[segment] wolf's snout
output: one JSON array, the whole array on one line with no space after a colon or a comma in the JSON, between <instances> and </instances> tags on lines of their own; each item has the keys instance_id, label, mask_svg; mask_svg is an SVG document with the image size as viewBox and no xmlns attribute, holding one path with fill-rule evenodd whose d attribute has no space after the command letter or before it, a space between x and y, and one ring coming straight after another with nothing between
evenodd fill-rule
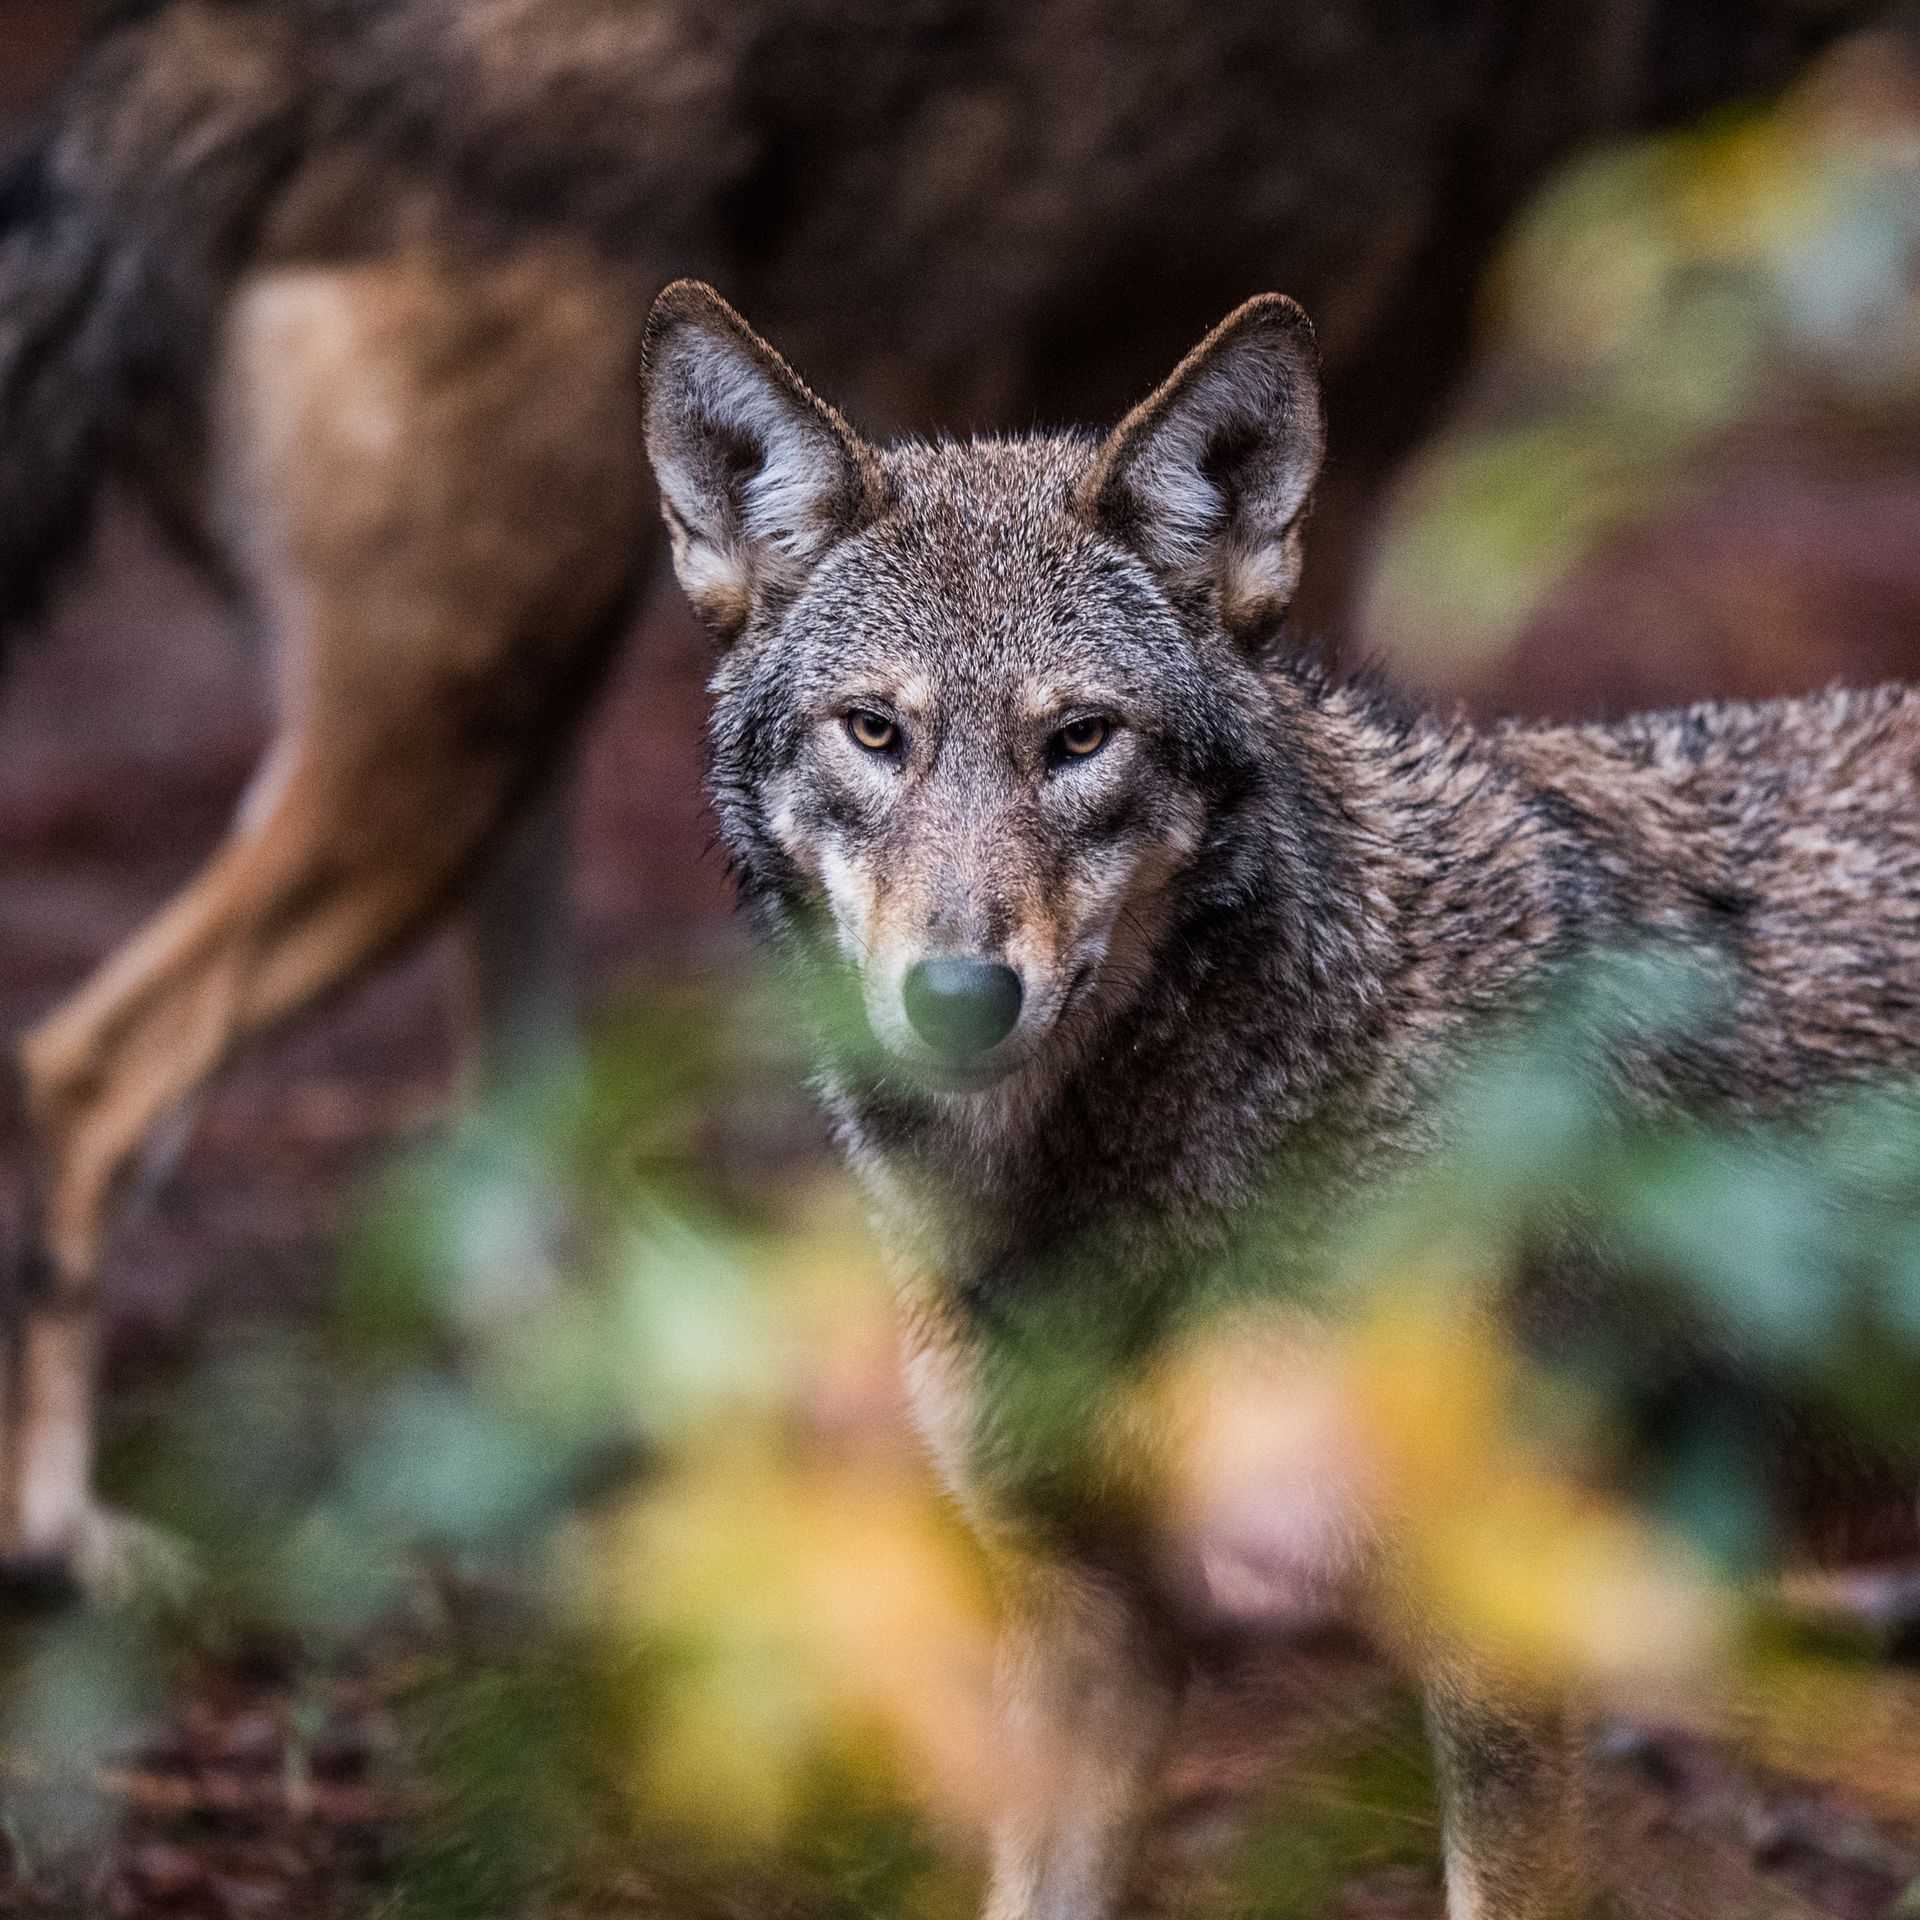
<instances>
[{"instance_id":1,"label":"wolf's snout","mask_svg":"<svg viewBox=\"0 0 1920 1920\"><path fill-rule=\"evenodd\" d=\"M1018 1019L1023 998L1019 975L1006 964L962 957L944 956L918 962L907 972L903 986L903 1002L909 1022L919 1037L950 1063L962 1064L987 1053L1011 1032Z\"/></svg>"}]
</instances>

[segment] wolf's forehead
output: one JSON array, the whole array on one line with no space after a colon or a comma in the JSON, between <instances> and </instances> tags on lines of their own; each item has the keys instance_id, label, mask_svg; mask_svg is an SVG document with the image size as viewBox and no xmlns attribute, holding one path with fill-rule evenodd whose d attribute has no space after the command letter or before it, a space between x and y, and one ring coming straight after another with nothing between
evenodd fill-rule
<instances>
[{"instance_id":1,"label":"wolf's forehead","mask_svg":"<svg viewBox=\"0 0 1920 1920\"><path fill-rule=\"evenodd\" d=\"M1072 434L1038 434L1024 437L901 442L879 455L899 506L905 511L984 523L1028 520L1066 514L1075 487L1089 466L1095 449L1089 440Z\"/></svg>"},{"instance_id":2,"label":"wolf's forehead","mask_svg":"<svg viewBox=\"0 0 1920 1920\"><path fill-rule=\"evenodd\" d=\"M845 638L920 656L932 667L1029 666L1037 653L1062 666L1084 647L1114 644L1113 623L1131 594L1146 598L1145 582L1127 580L1124 565L1073 511L1073 492L1091 457L1087 443L1062 436L898 447L885 454L893 498L881 522L850 544L826 597L838 603Z\"/></svg>"}]
</instances>

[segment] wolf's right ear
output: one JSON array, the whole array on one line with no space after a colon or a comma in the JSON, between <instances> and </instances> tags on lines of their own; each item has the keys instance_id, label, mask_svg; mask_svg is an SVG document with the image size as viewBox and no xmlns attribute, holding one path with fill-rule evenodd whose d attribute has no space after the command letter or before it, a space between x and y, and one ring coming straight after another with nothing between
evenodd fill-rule
<instances>
[{"instance_id":1,"label":"wolf's right ear","mask_svg":"<svg viewBox=\"0 0 1920 1920\"><path fill-rule=\"evenodd\" d=\"M1078 490L1078 508L1095 526L1133 548L1172 588L1207 593L1225 630L1253 651L1277 629L1299 583L1301 530L1325 446L1317 358L1311 325L1297 303L1269 293L1248 301L1221 323L1105 441Z\"/></svg>"},{"instance_id":2,"label":"wolf's right ear","mask_svg":"<svg viewBox=\"0 0 1920 1920\"><path fill-rule=\"evenodd\" d=\"M680 280L658 295L647 322L643 353L645 437L668 525L677 575L699 616L722 640L736 637L763 597L796 592L827 549L877 513L882 491L875 457L842 418L812 393L786 363L711 287Z\"/></svg>"}]
</instances>

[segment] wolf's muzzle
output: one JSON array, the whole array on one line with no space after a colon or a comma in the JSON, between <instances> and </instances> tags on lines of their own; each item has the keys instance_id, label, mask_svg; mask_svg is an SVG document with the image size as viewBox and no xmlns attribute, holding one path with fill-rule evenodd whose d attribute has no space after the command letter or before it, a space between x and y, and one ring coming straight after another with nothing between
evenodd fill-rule
<instances>
[{"instance_id":1,"label":"wolf's muzzle","mask_svg":"<svg viewBox=\"0 0 1920 1920\"><path fill-rule=\"evenodd\" d=\"M1012 1031L1019 1018L1023 991L1018 974L1006 964L946 955L916 963L906 974L901 995L909 1023L922 1040L951 1065L966 1065L987 1053Z\"/></svg>"}]
</instances>

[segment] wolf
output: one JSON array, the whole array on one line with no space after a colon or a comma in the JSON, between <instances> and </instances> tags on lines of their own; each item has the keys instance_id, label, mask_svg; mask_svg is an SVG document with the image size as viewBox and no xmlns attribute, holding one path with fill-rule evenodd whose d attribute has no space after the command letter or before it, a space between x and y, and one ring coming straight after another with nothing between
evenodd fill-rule
<instances>
[{"instance_id":1,"label":"wolf","mask_svg":"<svg viewBox=\"0 0 1920 1920\"><path fill-rule=\"evenodd\" d=\"M1288 621L1325 434L1313 334L1300 306L1271 294L1237 308L1110 432L878 444L861 436L710 288L689 282L662 293L646 330L644 420L679 581L715 639L712 789L745 902L794 960L814 1022L825 1098L902 1276L912 1394L927 1440L1005 1574L1007 1733L1024 1792L994 1840L991 1920L1089 1920L1114 1910L1183 1685L1194 1605L1156 1540L1091 1497L1129 1444L1125 1432L1024 1434L1007 1407L1005 1352L1038 1302L1054 1335L1124 1352L1196 1290L1272 1190L1289 1204L1260 1257L1309 1281L1344 1210L1433 1145L1432 1091L1451 1063L1580 953L1655 938L1718 957L1732 1001L1708 1034L1636 1051L1623 1090L1649 1111L1777 1114L1833 1085L1920 1066L1920 694L1902 687L1639 716L1604 725L1492 727L1406 709L1303 658ZM1420 1665L1444 1793L1446 1875L1452 1920L1567 1920L1590 1911L1577 1766L1561 1716L1432 1638ZM1361 1584L1391 1577L1392 1541L1333 1528L1314 1575Z\"/></svg>"},{"instance_id":2,"label":"wolf","mask_svg":"<svg viewBox=\"0 0 1920 1920\"><path fill-rule=\"evenodd\" d=\"M1764 86L1873 7L1846 0L1780 0L1709 20L1684 0L1585 8L1573 23L1499 0L1388 6L1053 0L839 0L803 8L757 0L141 0L114 13L0 173L0 627L32 618L80 547L102 479L122 479L228 595L276 660L277 731L229 835L182 893L18 1044L24 1237L0 1367L0 1566L57 1572L111 1558L115 1535L91 1498L93 1307L115 1217L163 1125L245 1050L449 916L464 924L486 1051L509 1060L546 1046L565 1021L556 925L568 746L660 552L640 448L637 351L649 299L674 273L703 272L744 290L880 421L965 417L987 424L1112 404L1243 288L1250 263L1281 262L1326 312L1329 373L1348 410L1347 494L1357 503L1428 413L1459 358L1476 266L1528 185L1570 144ZM1111 316L1097 344L1065 322L1093 300ZM843 357L848 309L866 314L865 348Z\"/></svg>"}]
</instances>

